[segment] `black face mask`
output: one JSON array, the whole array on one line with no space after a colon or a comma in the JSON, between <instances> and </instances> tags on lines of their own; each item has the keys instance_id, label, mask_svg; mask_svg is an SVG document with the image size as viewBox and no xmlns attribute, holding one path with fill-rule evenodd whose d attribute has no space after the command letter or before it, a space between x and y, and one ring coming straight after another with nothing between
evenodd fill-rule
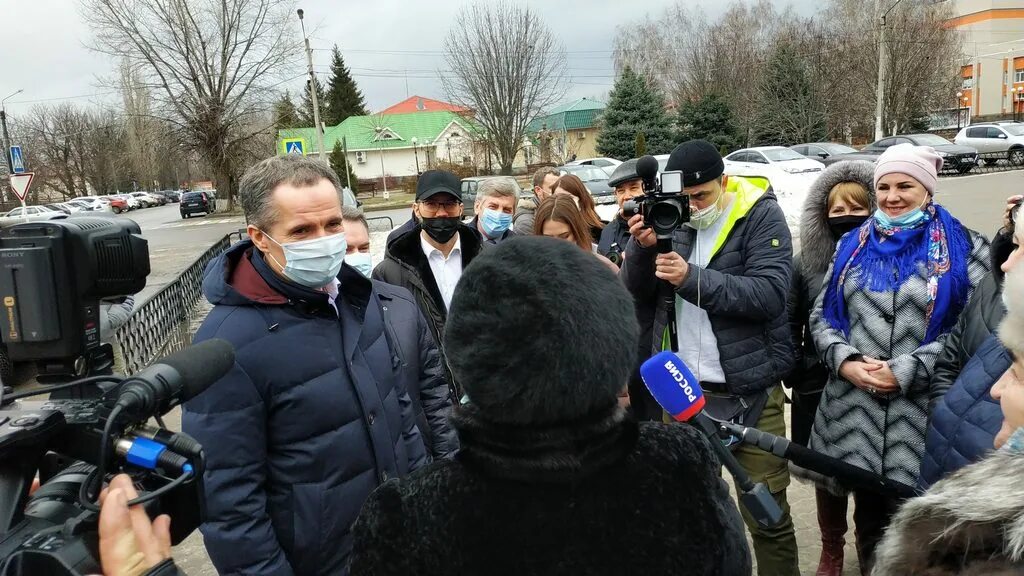
<instances>
[{"instance_id":1,"label":"black face mask","mask_svg":"<svg viewBox=\"0 0 1024 576\"><path fill-rule=\"evenodd\" d=\"M847 215L843 216L833 217L828 218L828 225L833 237L837 240L847 233L861 226L869 217L861 215Z\"/></svg>"},{"instance_id":2,"label":"black face mask","mask_svg":"<svg viewBox=\"0 0 1024 576\"><path fill-rule=\"evenodd\" d=\"M445 244L457 233L461 223L461 217L445 217L423 218L420 223L421 229L425 231L429 237L441 244Z\"/></svg>"}]
</instances>

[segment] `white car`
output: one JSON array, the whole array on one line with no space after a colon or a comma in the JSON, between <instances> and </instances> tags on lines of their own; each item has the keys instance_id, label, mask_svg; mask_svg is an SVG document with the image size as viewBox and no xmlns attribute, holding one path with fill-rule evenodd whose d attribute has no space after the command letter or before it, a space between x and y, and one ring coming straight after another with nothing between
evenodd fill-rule
<instances>
[{"instance_id":1,"label":"white car","mask_svg":"<svg viewBox=\"0 0 1024 576\"><path fill-rule=\"evenodd\" d=\"M989 124L968 126L960 131L954 139L956 145L969 146L977 149L986 165L993 165L1003 158L1007 159L1011 164L1019 166L1024 164L1024 124L1016 123L995 123Z\"/></svg>"},{"instance_id":2,"label":"white car","mask_svg":"<svg viewBox=\"0 0 1024 576\"><path fill-rule=\"evenodd\" d=\"M109 203L104 202L98 199L91 199L86 197L69 200L66 204L79 207L83 212L111 211Z\"/></svg>"},{"instance_id":3,"label":"white car","mask_svg":"<svg viewBox=\"0 0 1024 576\"><path fill-rule=\"evenodd\" d=\"M726 156L724 160L726 175L759 176L767 178L777 196L804 196L809 187L825 167L823 163L806 157L790 149L779 146L767 146L742 149Z\"/></svg>"},{"instance_id":4,"label":"white car","mask_svg":"<svg viewBox=\"0 0 1024 576\"><path fill-rule=\"evenodd\" d=\"M27 221L40 221L58 219L68 217L62 212L53 210L44 206L28 206L16 208L1 216L0 217L0 224L14 224Z\"/></svg>"},{"instance_id":5,"label":"white car","mask_svg":"<svg viewBox=\"0 0 1024 576\"><path fill-rule=\"evenodd\" d=\"M610 176L611 174L618 165L622 164L622 162L614 158L602 157L595 158L579 159L565 163L565 165L585 165L594 166L600 168Z\"/></svg>"},{"instance_id":6,"label":"white car","mask_svg":"<svg viewBox=\"0 0 1024 576\"><path fill-rule=\"evenodd\" d=\"M141 205L148 208L148 207L159 206L159 200L155 197L146 192L134 192L129 195L136 198Z\"/></svg>"},{"instance_id":7,"label":"white car","mask_svg":"<svg viewBox=\"0 0 1024 576\"><path fill-rule=\"evenodd\" d=\"M134 210L138 209L142 207L142 205L138 198L133 197L129 194L120 194L115 196L115 197L125 201L127 205L129 210Z\"/></svg>"}]
</instances>

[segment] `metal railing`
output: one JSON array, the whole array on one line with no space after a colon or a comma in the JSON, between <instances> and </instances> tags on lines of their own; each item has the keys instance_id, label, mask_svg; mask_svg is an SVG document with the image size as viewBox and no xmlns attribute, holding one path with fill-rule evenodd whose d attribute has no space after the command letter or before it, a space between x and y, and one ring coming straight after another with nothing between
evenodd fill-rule
<instances>
[{"instance_id":1,"label":"metal railing","mask_svg":"<svg viewBox=\"0 0 1024 576\"><path fill-rule=\"evenodd\" d=\"M116 331L115 336L124 359L124 374L132 374L147 366L155 359L189 346L192 338L191 317L197 306L204 302L201 290L205 268L210 261L224 252L232 243L231 239L237 232L226 236L210 247L173 281L167 285L134 311L127 321Z\"/></svg>"},{"instance_id":2,"label":"metal railing","mask_svg":"<svg viewBox=\"0 0 1024 576\"><path fill-rule=\"evenodd\" d=\"M371 217L367 218L368 228L370 232L377 231L392 230L394 226L392 218L388 216L383 216L379 217Z\"/></svg>"},{"instance_id":3,"label":"metal railing","mask_svg":"<svg viewBox=\"0 0 1024 576\"><path fill-rule=\"evenodd\" d=\"M946 164L940 176L962 176L1024 170L1024 148L1000 152L982 153L977 154L977 162L969 161L962 155L946 158Z\"/></svg>"}]
</instances>

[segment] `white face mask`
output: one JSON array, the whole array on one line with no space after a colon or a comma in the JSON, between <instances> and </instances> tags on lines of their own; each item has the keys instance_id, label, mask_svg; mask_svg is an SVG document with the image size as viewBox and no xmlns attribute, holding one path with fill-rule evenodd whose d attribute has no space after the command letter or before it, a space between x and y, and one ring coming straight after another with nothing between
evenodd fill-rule
<instances>
[{"instance_id":1,"label":"white face mask","mask_svg":"<svg viewBox=\"0 0 1024 576\"><path fill-rule=\"evenodd\" d=\"M723 190L715 202L703 209L695 210L691 209L690 220L687 224L691 227L698 230L704 230L710 228L722 215L721 201L726 191Z\"/></svg>"},{"instance_id":2,"label":"white face mask","mask_svg":"<svg viewBox=\"0 0 1024 576\"><path fill-rule=\"evenodd\" d=\"M318 289L328 285L336 278L344 261L347 244L344 233L282 244L264 232L267 237L283 249L286 262L283 266L268 251L267 255L280 267L287 278L301 285L314 289Z\"/></svg>"},{"instance_id":3,"label":"white face mask","mask_svg":"<svg viewBox=\"0 0 1024 576\"><path fill-rule=\"evenodd\" d=\"M346 256L344 261L357 270L366 277L370 279L373 267L371 254L368 252L355 252Z\"/></svg>"}]
</instances>

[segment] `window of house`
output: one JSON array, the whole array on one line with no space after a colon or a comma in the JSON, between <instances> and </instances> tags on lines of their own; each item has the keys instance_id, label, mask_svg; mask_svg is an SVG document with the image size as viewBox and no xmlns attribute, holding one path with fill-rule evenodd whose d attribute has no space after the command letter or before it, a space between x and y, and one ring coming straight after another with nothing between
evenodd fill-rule
<instances>
[{"instance_id":1,"label":"window of house","mask_svg":"<svg viewBox=\"0 0 1024 576\"><path fill-rule=\"evenodd\" d=\"M1020 83L1024 82L1024 69L1018 69L1020 70L1015 70L1014 75L1014 83Z\"/></svg>"},{"instance_id":2,"label":"window of house","mask_svg":"<svg viewBox=\"0 0 1024 576\"><path fill-rule=\"evenodd\" d=\"M973 77L965 77L967 78L963 78L962 84L962 88L965 89L969 89L973 88L974 84L974 80Z\"/></svg>"}]
</instances>

